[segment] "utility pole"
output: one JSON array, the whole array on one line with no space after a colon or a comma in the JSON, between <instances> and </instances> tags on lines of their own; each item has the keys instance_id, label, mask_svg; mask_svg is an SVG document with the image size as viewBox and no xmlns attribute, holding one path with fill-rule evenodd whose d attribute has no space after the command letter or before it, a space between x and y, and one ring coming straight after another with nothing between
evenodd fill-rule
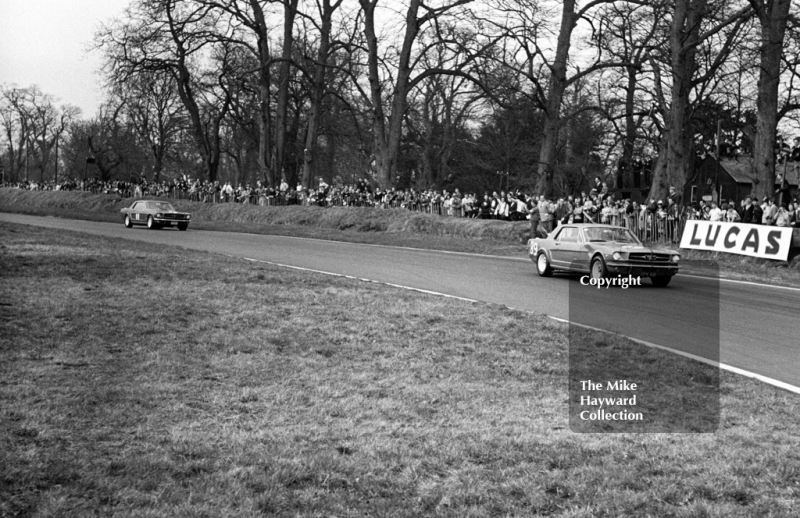
<instances>
[{"instance_id":1,"label":"utility pole","mask_svg":"<svg viewBox=\"0 0 800 518\"><path fill-rule=\"evenodd\" d=\"M26 183L29 183L29 143L28 139L26 139L25 148L25 165Z\"/></svg>"},{"instance_id":2,"label":"utility pole","mask_svg":"<svg viewBox=\"0 0 800 518\"><path fill-rule=\"evenodd\" d=\"M784 193L786 192L786 185L787 181L786 177L787 171L787 165L789 153L785 153L784 156L783 170L781 182L779 191L779 195L778 206L782 206L783 202Z\"/></svg>"},{"instance_id":3,"label":"utility pole","mask_svg":"<svg viewBox=\"0 0 800 518\"><path fill-rule=\"evenodd\" d=\"M721 189L719 186L719 176L720 154L720 141L721 121L719 118L717 123L716 142L716 149L715 153L716 157L715 164L715 173L714 190L719 192L712 192L712 200L714 200L720 205Z\"/></svg>"},{"instance_id":4,"label":"utility pole","mask_svg":"<svg viewBox=\"0 0 800 518\"><path fill-rule=\"evenodd\" d=\"M60 134L57 132L55 143L55 163L54 180L54 184L58 184L58 178L59 156L59 138Z\"/></svg>"}]
</instances>

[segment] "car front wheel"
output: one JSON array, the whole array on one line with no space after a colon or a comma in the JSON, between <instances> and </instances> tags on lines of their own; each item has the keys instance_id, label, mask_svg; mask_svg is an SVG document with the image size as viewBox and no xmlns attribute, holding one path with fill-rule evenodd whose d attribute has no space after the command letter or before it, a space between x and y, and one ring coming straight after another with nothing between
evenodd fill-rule
<instances>
[{"instance_id":1,"label":"car front wheel","mask_svg":"<svg viewBox=\"0 0 800 518\"><path fill-rule=\"evenodd\" d=\"M147 223L147 228L152 230L158 228L158 226L155 222L152 216L148 216Z\"/></svg>"},{"instance_id":2,"label":"car front wheel","mask_svg":"<svg viewBox=\"0 0 800 518\"><path fill-rule=\"evenodd\" d=\"M124 219L124 226L127 228L132 228L133 225L129 215L126 215Z\"/></svg>"},{"instance_id":3,"label":"car front wheel","mask_svg":"<svg viewBox=\"0 0 800 518\"><path fill-rule=\"evenodd\" d=\"M656 287L666 287L670 283L672 276L659 276L655 277L650 278L652 284Z\"/></svg>"},{"instance_id":4,"label":"car front wheel","mask_svg":"<svg viewBox=\"0 0 800 518\"><path fill-rule=\"evenodd\" d=\"M188 223L178 223L178 225L177 226L180 231L186 231L188 228Z\"/></svg>"},{"instance_id":5,"label":"car front wheel","mask_svg":"<svg viewBox=\"0 0 800 518\"><path fill-rule=\"evenodd\" d=\"M607 271L606 266L602 258L596 257L591 264L591 279L599 279L607 277Z\"/></svg>"},{"instance_id":6,"label":"car front wheel","mask_svg":"<svg viewBox=\"0 0 800 518\"><path fill-rule=\"evenodd\" d=\"M537 258L537 271L540 276L544 277L548 277L552 275L553 271L549 263L546 253L540 252Z\"/></svg>"}]
</instances>

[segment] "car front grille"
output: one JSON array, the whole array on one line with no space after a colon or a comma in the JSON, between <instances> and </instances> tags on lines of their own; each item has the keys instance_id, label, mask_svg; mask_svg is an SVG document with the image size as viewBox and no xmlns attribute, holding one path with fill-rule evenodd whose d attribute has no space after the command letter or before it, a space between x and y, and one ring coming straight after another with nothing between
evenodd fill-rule
<instances>
[{"instance_id":1,"label":"car front grille","mask_svg":"<svg viewBox=\"0 0 800 518\"><path fill-rule=\"evenodd\" d=\"M669 254L647 253L629 253L629 261L637 263L668 263L671 261L671 257Z\"/></svg>"},{"instance_id":2,"label":"car front grille","mask_svg":"<svg viewBox=\"0 0 800 518\"><path fill-rule=\"evenodd\" d=\"M182 214L177 214L165 213L167 214L163 214L163 219L176 220L182 220L186 219L186 215Z\"/></svg>"}]
</instances>

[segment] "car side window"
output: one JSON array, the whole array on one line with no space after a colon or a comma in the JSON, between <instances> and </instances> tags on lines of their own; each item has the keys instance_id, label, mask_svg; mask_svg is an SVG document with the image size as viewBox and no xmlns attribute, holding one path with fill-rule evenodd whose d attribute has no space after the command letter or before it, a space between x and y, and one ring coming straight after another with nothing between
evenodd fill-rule
<instances>
[{"instance_id":1,"label":"car side window","mask_svg":"<svg viewBox=\"0 0 800 518\"><path fill-rule=\"evenodd\" d=\"M557 240L561 242L569 242L571 243L578 242L578 235L577 228L571 227L566 227L560 233Z\"/></svg>"}]
</instances>

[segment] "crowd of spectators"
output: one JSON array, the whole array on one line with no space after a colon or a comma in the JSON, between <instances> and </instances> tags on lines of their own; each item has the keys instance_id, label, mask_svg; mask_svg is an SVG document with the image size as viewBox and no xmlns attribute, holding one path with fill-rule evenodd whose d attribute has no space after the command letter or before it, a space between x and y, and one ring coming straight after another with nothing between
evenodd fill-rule
<instances>
[{"instance_id":1,"label":"crowd of spectators","mask_svg":"<svg viewBox=\"0 0 800 518\"><path fill-rule=\"evenodd\" d=\"M617 199L614 192L599 177L594 179L593 188L578 195L555 198L537 197L517 191L494 191L481 196L473 192L462 193L458 188L452 190L375 188L365 178L352 185L332 186L321 180L317 189L292 188L284 181L276 188L258 182L254 185L242 184L235 187L229 182L214 182L185 178L151 183L143 179L133 182L118 181L100 182L97 178L86 181L66 179L59 183L20 182L13 186L35 190L83 190L129 197L151 196L211 203L246 203L262 205L298 205L400 208L444 216L519 221L529 219L533 235L541 235L565 223L599 223L626 226L646 240L677 242L686 219L739 222L783 226L800 226L800 202L795 198L779 205L767 197L761 203L749 197L738 203L732 200L707 202L685 205L679 192L673 187L665 199L640 203L627 199Z\"/></svg>"}]
</instances>

